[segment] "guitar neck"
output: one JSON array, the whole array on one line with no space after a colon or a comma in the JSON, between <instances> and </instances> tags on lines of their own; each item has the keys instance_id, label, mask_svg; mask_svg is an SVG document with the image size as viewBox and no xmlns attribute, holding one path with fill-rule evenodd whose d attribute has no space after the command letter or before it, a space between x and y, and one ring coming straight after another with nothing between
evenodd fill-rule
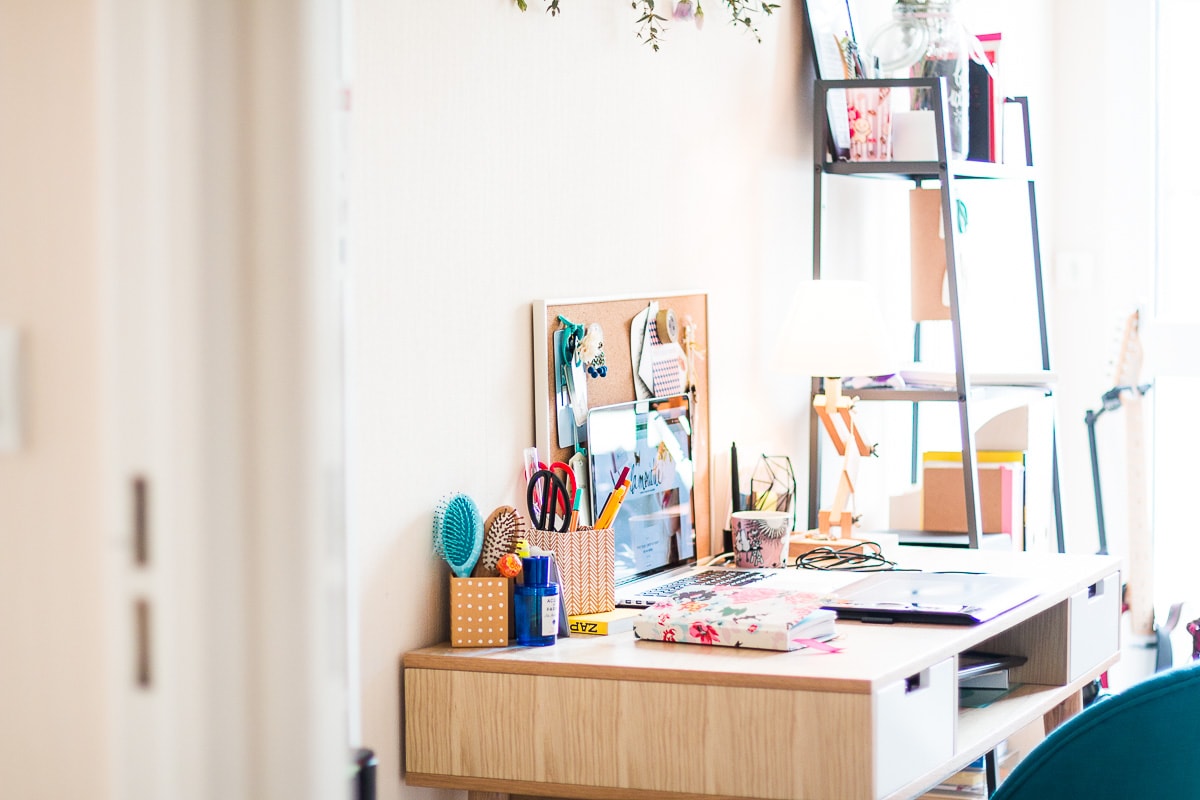
<instances>
[{"instance_id":1,"label":"guitar neck","mask_svg":"<svg viewBox=\"0 0 1200 800\"><path fill-rule=\"evenodd\" d=\"M1135 386L1123 400L1126 429L1126 443L1128 522L1128 546L1129 572L1126 589L1133 634L1137 636L1154 636L1153 561L1154 550L1148 498L1143 407L1143 398Z\"/></svg>"}]
</instances>

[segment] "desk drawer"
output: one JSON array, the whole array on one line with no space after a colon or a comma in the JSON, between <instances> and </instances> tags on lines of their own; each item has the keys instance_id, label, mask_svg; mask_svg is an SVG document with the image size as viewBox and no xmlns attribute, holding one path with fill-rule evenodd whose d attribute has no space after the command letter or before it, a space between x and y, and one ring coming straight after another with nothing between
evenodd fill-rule
<instances>
[{"instance_id":1,"label":"desk drawer","mask_svg":"<svg viewBox=\"0 0 1200 800\"><path fill-rule=\"evenodd\" d=\"M1069 679L1074 680L1117 651L1120 607L1120 578L1118 573L1113 573L1068 599L1069 631L1069 659L1068 663Z\"/></svg>"},{"instance_id":2,"label":"desk drawer","mask_svg":"<svg viewBox=\"0 0 1200 800\"><path fill-rule=\"evenodd\" d=\"M1120 604L1120 574L1114 572L1041 613L982 643L976 648L983 651L1027 656L1026 664L1013 670L1010 677L1016 682L1060 686L1070 683L1117 653Z\"/></svg>"},{"instance_id":3,"label":"desk drawer","mask_svg":"<svg viewBox=\"0 0 1200 800\"><path fill-rule=\"evenodd\" d=\"M917 674L880 690L876 700L876 722L874 736L876 795L885 795L939 766L953 755L957 709L955 665L952 657Z\"/></svg>"}]
</instances>

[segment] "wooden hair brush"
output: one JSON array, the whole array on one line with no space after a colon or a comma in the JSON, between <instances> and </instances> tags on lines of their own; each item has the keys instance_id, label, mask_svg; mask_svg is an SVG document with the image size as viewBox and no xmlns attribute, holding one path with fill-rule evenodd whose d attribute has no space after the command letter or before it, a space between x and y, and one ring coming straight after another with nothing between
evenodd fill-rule
<instances>
[{"instance_id":1,"label":"wooden hair brush","mask_svg":"<svg viewBox=\"0 0 1200 800\"><path fill-rule=\"evenodd\" d=\"M494 510L487 519L484 525L484 539L480 558L474 573L475 577L493 577L498 575L497 564L502 555L513 552L516 540L525 536L526 530L525 518L514 507L505 505Z\"/></svg>"}]
</instances>

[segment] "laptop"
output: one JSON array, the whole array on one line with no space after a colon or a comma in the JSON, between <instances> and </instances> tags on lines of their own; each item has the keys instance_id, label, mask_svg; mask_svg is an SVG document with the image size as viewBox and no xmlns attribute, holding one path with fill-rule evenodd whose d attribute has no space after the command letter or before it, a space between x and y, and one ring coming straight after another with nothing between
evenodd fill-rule
<instances>
[{"instance_id":1,"label":"laptop","mask_svg":"<svg viewBox=\"0 0 1200 800\"><path fill-rule=\"evenodd\" d=\"M646 607L687 588L702 585L740 585L765 581L774 585L791 585L800 570L738 569L730 567L706 567L697 565L690 398L683 395L591 408L586 424L589 459L591 502L597 516L614 489L624 467L629 466L630 487L612 526L614 533L615 603L623 607Z\"/></svg>"},{"instance_id":2,"label":"laptop","mask_svg":"<svg viewBox=\"0 0 1200 800\"><path fill-rule=\"evenodd\" d=\"M972 625L990 620L1036 597L1038 592L1032 583L1024 579L1007 576L975 574L894 571L875 573L842 589L837 600L824 606L837 612L838 618L880 623L909 622Z\"/></svg>"}]
</instances>

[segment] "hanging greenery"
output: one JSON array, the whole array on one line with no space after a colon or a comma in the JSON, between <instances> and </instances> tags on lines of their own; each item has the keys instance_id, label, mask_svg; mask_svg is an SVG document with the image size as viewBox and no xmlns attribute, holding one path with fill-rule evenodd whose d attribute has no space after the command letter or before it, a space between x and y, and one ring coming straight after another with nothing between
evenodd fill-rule
<instances>
[{"instance_id":1,"label":"hanging greenery","mask_svg":"<svg viewBox=\"0 0 1200 800\"><path fill-rule=\"evenodd\" d=\"M659 51L668 18L656 11L656 0L631 0L631 8L640 15L635 22L638 26L637 37L655 51ZM731 24L742 27L753 35L760 44L761 38L755 22L759 15L770 16L780 5L762 0L717 0L727 7L731 16ZM671 8L670 15L674 20L693 21L698 29L703 29L705 14L700 0L666 0L661 4ZM548 0L546 12L555 17L560 12L560 0ZM522 12L528 9L528 0L514 0Z\"/></svg>"}]
</instances>

